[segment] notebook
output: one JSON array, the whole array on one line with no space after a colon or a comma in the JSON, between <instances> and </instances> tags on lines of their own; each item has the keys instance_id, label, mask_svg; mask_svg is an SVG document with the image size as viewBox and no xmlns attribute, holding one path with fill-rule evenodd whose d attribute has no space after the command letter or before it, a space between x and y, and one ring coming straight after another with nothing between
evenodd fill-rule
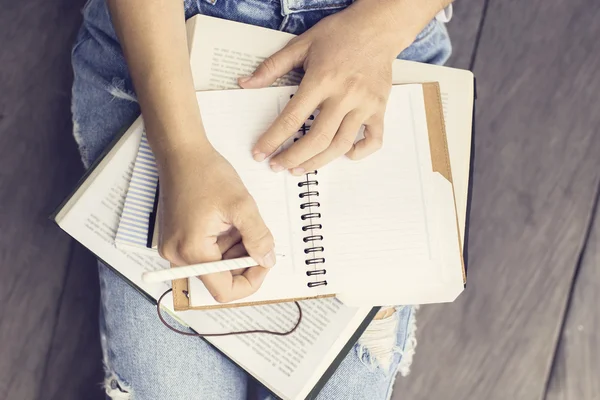
<instances>
[{"instance_id":1,"label":"notebook","mask_svg":"<svg viewBox=\"0 0 600 400\"><path fill-rule=\"evenodd\" d=\"M264 57L284 45L293 36L285 33L203 16L197 16L188 21L188 34L191 50L192 69L197 89L220 89L237 87L235 77L249 73ZM448 137L449 155L454 177L453 183L457 193L456 200L461 241L464 237L470 156L471 118L473 103L473 75L468 71L396 60L394 64L394 82L439 80L442 91L441 97L445 115ZM118 232L116 242L119 247L153 254L158 257L156 249L156 236L153 214L156 208L155 195L157 175L153 158L149 145L143 135L130 187ZM182 296L176 297L176 307L183 310L192 307L215 306L211 299L199 294L198 280L194 279L187 283L179 283L182 292L197 294L189 299ZM384 299L371 296L363 298L363 303L379 303L386 299L389 305L399 300L404 304L414 302L408 290L402 292L396 288L397 297ZM430 300L425 300L422 289L411 285L416 292L420 303L450 301L438 287ZM265 290L265 294L257 294L255 298L242 301L266 301L279 299L274 293ZM202 39L208 32L222 30L232 33L209 41ZM292 84L301 77L295 72L281 79L277 84ZM328 289L319 291L321 295L331 293L333 284ZM384 284L394 280L383 280ZM315 268L317 272L325 268ZM394 288L390 287L389 292L393 292ZM388 291L379 291L380 295Z\"/></svg>"},{"instance_id":2,"label":"notebook","mask_svg":"<svg viewBox=\"0 0 600 400\"><path fill-rule=\"evenodd\" d=\"M250 335L203 338L264 385L278 398L294 400L315 398L327 380L363 332L377 311L376 307L355 307L346 305L335 297L301 301L304 318L297 331L289 336ZM143 134L143 122L140 118L123 130L90 168L74 190L59 207L52 217L61 228L86 247L108 266L153 303L171 284L148 285L141 280L142 272L168 267L163 260L151 254L144 254L115 246L115 238ZM168 296L164 298L163 308L181 322L200 332L226 332L253 328L285 331L297 321L297 311L292 303L278 303L258 306L175 312L172 299ZM211 37L212 45L226 47L228 41L254 41L246 35L255 35L256 43L268 36L269 31L248 31L249 26L234 25L240 29L234 29L230 22L211 19L209 28L218 33ZM470 142L470 131L461 130L454 142L449 124L447 129L451 165L455 173L454 160L460 155L458 164L468 165ZM457 197L460 230L463 237L466 208L461 209L461 200L466 204L467 182L462 193L458 181L469 182L460 172L454 179ZM466 75L450 72L452 84L442 84L444 73L438 72L442 93L454 84L471 93L469 101L472 107L473 81L464 85ZM420 66L414 65L415 76L421 74L428 76L421 81L435 81L438 73L425 66L421 67L431 72L415 72ZM193 69L201 67L192 58ZM462 102L457 102L457 108L463 108ZM194 19L188 27L200 20ZM276 37L280 32L272 32ZM462 118L461 113L455 115Z\"/></svg>"},{"instance_id":3,"label":"notebook","mask_svg":"<svg viewBox=\"0 0 600 400\"><path fill-rule=\"evenodd\" d=\"M341 158L318 170L299 177L286 173L274 174L265 163L257 163L252 159L250 150L258 138L274 120L293 94L297 87L282 87L259 90L238 90L198 92L198 100L209 141L234 167L256 202L263 218L274 236L276 252L282 255L257 292L232 304L258 303L334 295L349 305L419 304L453 301L463 289L465 280L461 252L461 245L438 84L395 85L391 90L384 122L384 144L382 150L359 162ZM191 278L173 285L176 310L223 306L215 301L199 279ZM285 148L311 130L311 117L295 137L287 142ZM145 161L151 154L143 143L136 161ZM138 195L127 199L125 204L138 201ZM383 290L386 281L395 282L388 290ZM360 301L355 299L353 293L360 294Z\"/></svg>"}]
</instances>

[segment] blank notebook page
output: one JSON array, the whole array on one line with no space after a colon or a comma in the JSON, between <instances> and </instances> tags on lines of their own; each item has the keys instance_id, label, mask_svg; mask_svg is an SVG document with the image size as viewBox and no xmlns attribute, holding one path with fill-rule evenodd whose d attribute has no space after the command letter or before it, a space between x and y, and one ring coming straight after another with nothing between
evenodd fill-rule
<instances>
[{"instance_id":1,"label":"blank notebook page","mask_svg":"<svg viewBox=\"0 0 600 400\"><path fill-rule=\"evenodd\" d=\"M217 151L232 165L257 204L262 217L275 238L276 252L287 256L278 261L277 268L272 271L276 275L280 273L290 273L293 266L291 252L291 229L298 225L296 221L292 224L287 205L286 174L274 174L266 162L260 163L253 160L251 150L258 139L278 115L278 97L276 92L234 90L232 91L217 91L197 94L198 100L208 138ZM224 189L230 182L222 182Z\"/></svg>"},{"instance_id":2,"label":"blank notebook page","mask_svg":"<svg viewBox=\"0 0 600 400\"><path fill-rule=\"evenodd\" d=\"M423 173L423 168L431 169L431 157L429 148L422 87L417 85L395 86L391 93L385 118L384 143L382 149L360 161L340 159L319 170L319 190L323 208L324 240L326 264L328 271L340 278L359 277L361 273L368 273L370 268L391 268L398 269L415 267L411 261L427 260L431 258L432 247L428 231L431 224L427 217L426 192L428 175ZM336 273L342 272L342 277Z\"/></svg>"}]
</instances>

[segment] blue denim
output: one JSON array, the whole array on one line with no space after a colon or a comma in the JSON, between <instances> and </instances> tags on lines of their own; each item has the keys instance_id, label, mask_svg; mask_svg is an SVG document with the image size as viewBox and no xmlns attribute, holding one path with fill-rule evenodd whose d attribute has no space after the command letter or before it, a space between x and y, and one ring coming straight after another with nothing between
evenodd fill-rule
<instances>
[{"instance_id":1,"label":"blue denim","mask_svg":"<svg viewBox=\"0 0 600 400\"><path fill-rule=\"evenodd\" d=\"M271 398L267 390L252 380L249 375L200 339L181 336L169 330L157 319L154 306L107 267L99 263L101 293L101 335L106 373L105 390L111 398L156 400L169 399L244 399L252 395L259 399ZM74 132L84 164L87 168L100 154L115 136L133 122L140 112L130 76L104 0L89 0L83 9L84 20L72 52L74 75L72 108ZM374 352L365 334L353 348L319 394L317 399L389 399L394 380L398 371L407 372L415 345L415 306L398 306L386 323L392 323L388 355ZM300 34L325 17L351 4L353 0L213 0L184 0L186 19L198 13ZM413 44L400 54L399 58L442 65L448 58L452 48L444 25L434 19L418 36ZM382 321L374 321L367 330L371 329ZM173 326L178 323L167 316Z\"/></svg>"}]
</instances>

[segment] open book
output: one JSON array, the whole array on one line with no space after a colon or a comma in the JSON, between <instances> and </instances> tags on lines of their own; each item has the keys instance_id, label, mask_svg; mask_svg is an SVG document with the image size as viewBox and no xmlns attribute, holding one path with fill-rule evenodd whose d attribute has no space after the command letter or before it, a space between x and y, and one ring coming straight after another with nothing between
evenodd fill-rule
<instances>
[{"instance_id":1,"label":"open book","mask_svg":"<svg viewBox=\"0 0 600 400\"><path fill-rule=\"evenodd\" d=\"M377 309L370 307L349 307L336 298L300 301L304 315L303 321L296 332L289 336L249 335L206 338L216 348L263 384L278 397L285 399L314 398L369 323ZM140 118L112 143L88 171L72 194L64 202L53 217L57 224L153 302L168 288L169 284L145 284L141 278L143 272L169 267L167 262L157 257L115 247L115 238L143 134L143 122ZM448 143L457 199L459 230L464 238L470 147L471 119L464 111L473 105L473 78L467 72L411 63L406 63L406 71L395 68L395 79L399 83L398 71L407 73L408 82L439 81L446 108L451 117L447 123ZM189 40L192 45L192 62L197 90L222 88L209 81L221 79L217 68L201 72L197 70L218 61L220 52L214 53L213 48L237 52L244 48L258 60L282 43L282 33L200 16L189 21L190 32L201 35L202 29L191 29L197 24L210 30L210 41ZM282 303L260 306L194 311L174 312L172 299L168 296L163 301L166 310L183 323L200 332L227 332L254 328L286 331L298 318L294 304ZM455 101L443 94L456 93ZM198 77L206 72L208 79ZM248 68L240 61L240 69ZM199 56L198 51L204 51L204 56Z\"/></svg>"}]
</instances>

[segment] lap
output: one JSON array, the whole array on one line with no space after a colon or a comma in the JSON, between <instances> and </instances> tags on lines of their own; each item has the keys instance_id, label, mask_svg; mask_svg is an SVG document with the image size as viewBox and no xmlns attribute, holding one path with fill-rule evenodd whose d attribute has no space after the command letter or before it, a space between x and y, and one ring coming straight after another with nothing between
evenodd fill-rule
<instances>
[{"instance_id":1,"label":"lap","mask_svg":"<svg viewBox=\"0 0 600 400\"><path fill-rule=\"evenodd\" d=\"M154 306L135 290L104 266L100 265L102 342L107 373L106 388L114 397L150 399L194 398L211 399L244 399L248 396L249 378L245 373L203 340L181 336L165 328L157 318ZM98 157L111 141L137 117L140 111L122 53L111 25L103 0L90 0L84 10L84 23L73 50L72 58L74 73L72 109L73 113L74 135L86 168ZM408 367L411 358L406 356L412 351L414 314L414 307L398 308L394 315L393 340L389 342L385 354L374 354L373 347L364 337L354 347L320 393L319 399L355 398L387 399L397 370ZM305 11L296 7L300 0L263 1L273 7L284 4L284 10L270 14L269 20L249 21L244 13L237 10L234 19L299 33L308 28L324 16L337 10ZM444 25L433 20L411 46L400 54L400 58L439 64L445 63L450 53L450 43ZM209 1L186 2L186 17L199 12L216 16L227 10L211 8ZM267 393L259 386L259 398L267 398ZM245 0L246 6L262 0ZM274 21L275 15L282 15L281 20ZM318 3L331 0L310 0Z\"/></svg>"}]
</instances>

